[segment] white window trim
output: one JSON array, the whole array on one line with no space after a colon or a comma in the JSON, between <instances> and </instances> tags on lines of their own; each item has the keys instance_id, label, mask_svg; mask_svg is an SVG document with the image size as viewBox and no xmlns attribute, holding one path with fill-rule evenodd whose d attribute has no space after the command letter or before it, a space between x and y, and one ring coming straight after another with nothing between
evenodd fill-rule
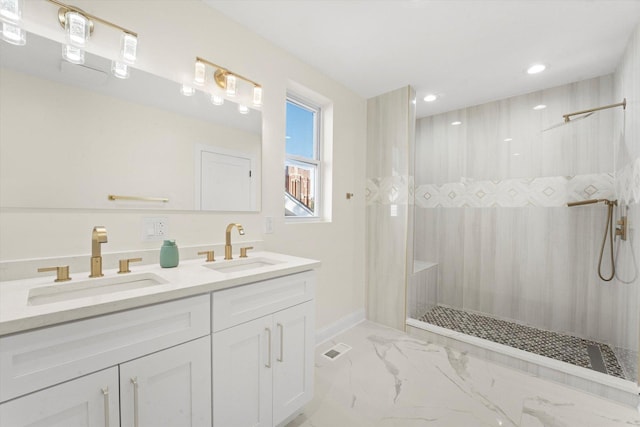
<instances>
[{"instance_id":1,"label":"white window trim","mask_svg":"<svg viewBox=\"0 0 640 427\"><path fill-rule=\"evenodd\" d=\"M323 188L324 177L323 158L322 158L324 142L323 135L323 117L324 111L323 106L318 103L308 99L295 93L287 92L286 101L298 105L302 108L315 111L315 120L314 127L315 141L314 145L315 159L306 157L286 154L286 147L285 150L285 165L289 161L305 164L315 165L316 175L314 181L314 216L289 216L285 215L285 221L293 223L300 222L321 222L326 221L323 214L325 200Z\"/></svg>"}]
</instances>

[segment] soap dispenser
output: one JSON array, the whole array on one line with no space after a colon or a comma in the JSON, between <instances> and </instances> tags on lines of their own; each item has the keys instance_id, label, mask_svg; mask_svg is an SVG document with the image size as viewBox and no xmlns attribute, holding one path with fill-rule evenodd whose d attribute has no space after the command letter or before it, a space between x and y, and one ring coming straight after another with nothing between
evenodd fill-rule
<instances>
[{"instance_id":1,"label":"soap dispenser","mask_svg":"<svg viewBox=\"0 0 640 427\"><path fill-rule=\"evenodd\" d=\"M163 244L160 251L160 263L161 267L166 268L170 268L178 266L179 260L179 252L175 240L164 240Z\"/></svg>"}]
</instances>

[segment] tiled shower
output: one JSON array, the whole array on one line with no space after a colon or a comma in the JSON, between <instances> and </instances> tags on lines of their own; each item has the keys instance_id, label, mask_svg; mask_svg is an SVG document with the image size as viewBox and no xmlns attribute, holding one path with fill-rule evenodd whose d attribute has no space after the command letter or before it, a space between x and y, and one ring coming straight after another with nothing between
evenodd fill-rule
<instances>
[{"instance_id":1,"label":"tiled shower","mask_svg":"<svg viewBox=\"0 0 640 427\"><path fill-rule=\"evenodd\" d=\"M407 277L407 317L606 373L635 382L637 377L640 274L638 270L639 240L640 163L638 66L640 30L636 30L621 64L614 73L524 95L423 118L416 121L414 175L413 230L413 262ZM630 226L628 240L615 239L616 274L609 283L596 275L608 208L603 203L569 208L566 203L590 199L610 199L619 201L614 216L628 215ZM562 126L562 114L621 101L625 96L631 101L627 109L612 108ZM609 254L605 248L602 270L605 276L611 273Z\"/></svg>"}]
</instances>

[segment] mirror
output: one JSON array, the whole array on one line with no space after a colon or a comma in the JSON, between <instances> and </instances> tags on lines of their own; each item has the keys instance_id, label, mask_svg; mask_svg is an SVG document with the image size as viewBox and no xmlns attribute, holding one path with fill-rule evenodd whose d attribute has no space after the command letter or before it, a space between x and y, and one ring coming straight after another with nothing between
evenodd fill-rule
<instances>
[{"instance_id":1,"label":"mirror","mask_svg":"<svg viewBox=\"0 0 640 427\"><path fill-rule=\"evenodd\" d=\"M213 106L207 93L200 91L190 97L181 95L179 84L133 68L129 79L123 80L110 75L111 61L86 52L85 65L74 65L62 60L60 43L28 33L27 45L19 47L0 42L0 207L44 208L256 211L260 210L261 144L261 112L252 108L246 116L238 112L238 105L226 100L222 106Z\"/></svg>"}]
</instances>

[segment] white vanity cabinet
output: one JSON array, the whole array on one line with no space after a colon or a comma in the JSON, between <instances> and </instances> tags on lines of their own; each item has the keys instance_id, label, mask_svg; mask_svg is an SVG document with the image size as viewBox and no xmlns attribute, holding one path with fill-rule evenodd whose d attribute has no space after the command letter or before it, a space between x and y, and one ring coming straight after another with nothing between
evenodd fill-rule
<instances>
[{"instance_id":1,"label":"white vanity cabinet","mask_svg":"<svg viewBox=\"0 0 640 427\"><path fill-rule=\"evenodd\" d=\"M278 425L293 415L312 399L313 389L314 325L314 295L315 277L313 272L307 272L217 292L212 295L212 306L213 414L213 425L241 427L250 426L268 427Z\"/></svg>"},{"instance_id":2,"label":"white vanity cabinet","mask_svg":"<svg viewBox=\"0 0 640 427\"><path fill-rule=\"evenodd\" d=\"M155 427L163 425L206 426L211 424L210 303L209 294L40 329L0 338L0 389L2 400L0 407L0 426L118 426ZM135 378L137 387L130 380Z\"/></svg>"},{"instance_id":3,"label":"white vanity cabinet","mask_svg":"<svg viewBox=\"0 0 640 427\"><path fill-rule=\"evenodd\" d=\"M35 426L60 427L101 427L105 426L114 427L119 425L118 368L113 367L77 379L54 386L4 403L0 405L0 425L8 427Z\"/></svg>"}]
</instances>

